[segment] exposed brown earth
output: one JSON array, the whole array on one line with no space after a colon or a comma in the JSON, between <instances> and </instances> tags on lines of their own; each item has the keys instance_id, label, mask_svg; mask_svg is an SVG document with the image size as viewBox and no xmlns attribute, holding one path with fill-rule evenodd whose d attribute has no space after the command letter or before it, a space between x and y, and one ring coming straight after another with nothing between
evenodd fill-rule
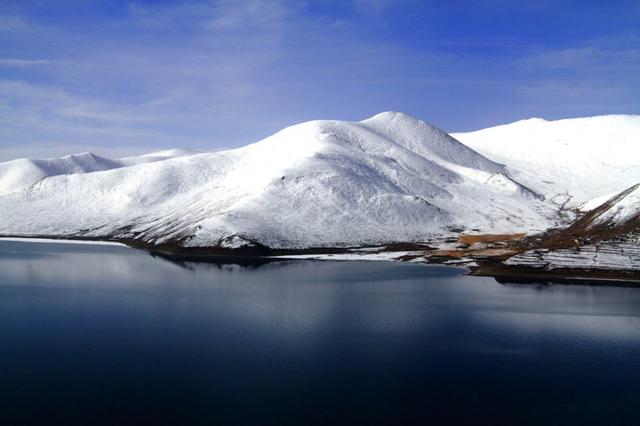
<instances>
[{"instance_id":1,"label":"exposed brown earth","mask_svg":"<svg viewBox=\"0 0 640 426\"><path fill-rule=\"evenodd\" d=\"M527 235L524 233L517 233L515 234L461 234L458 238L458 242L461 244L466 244L470 245L476 243L510 243L510 242L523 240Z\"/></svg>"}]
</instances>

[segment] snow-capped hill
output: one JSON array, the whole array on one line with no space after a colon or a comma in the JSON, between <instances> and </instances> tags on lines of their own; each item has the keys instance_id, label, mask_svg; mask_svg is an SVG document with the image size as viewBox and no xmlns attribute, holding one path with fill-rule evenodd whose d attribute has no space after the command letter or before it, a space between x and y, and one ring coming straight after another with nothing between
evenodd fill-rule
<instances>
[{"instance_id":1,"label":"snow-capped hill","mask_svg":"<svg viewBox=\"0 0 640 426\"><path fill-rule=\"evenodd\" d=\"M176 149L119 159L111 159L88 152L73 154L57 158L35 159L24 158L0 163L0 196L26 189L45 178L53 176L88 173L113 169L169 159L180 156L195 155L196 151Z\"/></svg>"},{"instance_id":2,"label":"snow-capped hill","mask_svg":"<svg viewBox=\"0 0 640 426\"><path fill-rule=\"evenodd\" d=\"M384 113L361 122L313 121L289 127L261 141L239 149L186 156L95 173L55 176L41 181L24 192L0 197L0 216L9 220L0 221L0 234L76 235L117 238L135 238L151 244L175 244L187 246L234 246L244 241L275 248L358 245L376 242L417 241L446 231L447 227L455 225L492 232L530 231L543 229L551 225L555 210L535 197L508 174L504 167L474 152L440 130L412 117L397 113Z\"/></svg>"},{"instance_id":3,"label":"snow-capped hill","mask_svg":"<svg viewBox=\"0 0 640 426\"><path fill-rule=\"evenodd\" d=\"M97 156L88 152L83 153L73 154L58 158L42 159L21 159L0 163L0 196L27 188L37 182L47 177L52 176L65 174L86 173L95 171L106 170L119 166L117 162L106 158Z\"/></svg>"},{"instance_id":4,"label":"snow-capped hill","mask_svg":"<svg viewBox=\"0 0 640 426\"><path fill-rule=\"evenodd\" d=\"M491 159L507 166L511 176L535 191L560 204L567 202L566 207L576 207L594 198L621 191L640 180L640 115L608 115L551 121L535 118L473 132L452 134L469 147Z\"/></svg>"}]
</instances>

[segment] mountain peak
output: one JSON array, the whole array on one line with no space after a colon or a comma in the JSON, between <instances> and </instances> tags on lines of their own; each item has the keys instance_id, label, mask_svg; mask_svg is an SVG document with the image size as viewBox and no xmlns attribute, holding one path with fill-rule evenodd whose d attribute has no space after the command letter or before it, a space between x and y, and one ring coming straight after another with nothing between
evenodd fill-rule
<instances>
[{"instance_id":1,"label":"mountain peak","mask_svg":"<svg viewBox=\"0 0 640 426\"><path fill-rule=\"evenodd\" d=\"M390 111L385 111L378 113L362 121L373 120L377 120L388 121L399 118L401 119L418 120L417 118L410 115L402 112L389 110Z\"/></svg>"},{"instance_id":2,"label":"mountain peak","mask_svg":"<svg viewBox=\"0 0 640 426\"><path fill-rule=\"evenodd\" d=\"M393 124L404 126L414 126L421 125L440 130L435 126L411 115L402 112L394 111L384 111L364 120L360 123L367 124L392 125Z\"/></svg>"}]
</instances>

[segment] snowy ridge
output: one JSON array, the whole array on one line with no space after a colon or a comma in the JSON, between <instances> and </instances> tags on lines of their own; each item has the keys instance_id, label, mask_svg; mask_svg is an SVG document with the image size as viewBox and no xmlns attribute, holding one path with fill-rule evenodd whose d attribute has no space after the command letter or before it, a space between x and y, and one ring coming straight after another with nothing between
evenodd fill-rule
<instances>
[{"instance_id":1,"label":"snowy ridge","mask_svg":"<svg viewBox=\"0 0 640 426\"><path fill-rule=\"evenodd\" d=\"M604 203L607 204L606 210L597 212L590 227L604 224L617 225L621 225L632 220L640 217L640 184L637 184L632 187L618 194Z\"/></svg>"},{"instance_id":2,"label":"snowy ridge","mask_svg":"<svg viewBox=\"0 0 640 426\"><path fill-rule=\"evenodd\" d=\"M87 153L74 154L59 158L43 159L19 159L7 162L0 163L0 195L4 195L24 189L45 178L51 176L67 174L84 173L96 171L113 169L120 166L117 162L86 152Z\"/></svg>"},{"instance_id":3,"label":"snowy ridge","mask_svg":"<svg viewBox=\"0 0 640 426\"><path fill-rule=\"evenodd\" d=\"M51 176L88 173L113 169L169 159L179 156L192 155L195 151L176 149L147 154L140 156L117 159L111 159L95 155L89 152L68 155L60 158L32 159L24 158L0 163L0 196L23 190L46 178Z\"/></svg>"},{"instance_id":4,"label":"snowy ridge","mask_svg":"<svg viewBox=\"0 0 640 426\"><path fill-rule=\"evenodd\" d=\"M607 115L601 116L550 121L536 118L472 132L452 134L459 140L469 147L493 160L506 165L511 176L559 205L566 203L566 207L576 207L592 199L619 192L640 181L640 115ZM591 204L586 207L596 207Z\"/></svg>"},{"instance_id":5,"label":"snowy ridge","mask_svg":"<svg viewBox=\"0 0 640 426\"><path fill-rule=\"evenodd\" d=\"M606 202L612 198L618 195L618 191L614 193L610 193L590 200L582 204L577 208L580 212L585 213L589 212L599 207Z\"/></svg>"},{"instance_id":6,"label":"snowy ridge","mask_svg":"<svg viewBox=\"0 0 640 426\"><path fill-rule=\"evenodd\" d=\"M590 240L614 240L627 239L640 232L640 183L639 183L615 195L592 209L566 229L556 234L556 240L569 237Z\"/></svg>"},{"instance_id":7,"label":"snowy ridge","mask_svg":"<svg viewBox=\"0 0 640 426\"><path fill-rule=\"evenodd\" d=\"M41 180L25 189L0 197L0 235L74 235L88 237L133 238L152 244L235 247L254 243L276 248L356 245L381 242L420 241L434 234L446 233L447 227L454 225L486 232L507 232L543 230L554 224L555 206L541 200L539 195L518 182L505 167L484 157L433 126L405 114L388 112L360 122L312 121L287 128L259 142L234 150L189 155L91 173L55 175Z\"/></svg>"}]
</instances>

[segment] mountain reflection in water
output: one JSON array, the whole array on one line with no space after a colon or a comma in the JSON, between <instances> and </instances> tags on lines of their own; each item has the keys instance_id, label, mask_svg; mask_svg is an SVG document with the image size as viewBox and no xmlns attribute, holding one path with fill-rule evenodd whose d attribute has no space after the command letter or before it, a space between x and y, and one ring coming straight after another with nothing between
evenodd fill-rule
<instances>
[{"instance_id":1,"label":"mountain reflection in water","mask_svg":"<svg viewBox=\"0 0 640 426\"><path fill-rule=\"evenodd\" d=\"M636 423L640 418L634 407L640 394L640 289L629 288L550 285L503 285L490 278L467 277L458 269L386 262L283 261L269 262L172 260L124 247L0 242L0 370L0 419L3 424L143 423L204 424L315 424L354 423L405 424L435 422L588 424Z\"/></svg>"}]
</instances>

